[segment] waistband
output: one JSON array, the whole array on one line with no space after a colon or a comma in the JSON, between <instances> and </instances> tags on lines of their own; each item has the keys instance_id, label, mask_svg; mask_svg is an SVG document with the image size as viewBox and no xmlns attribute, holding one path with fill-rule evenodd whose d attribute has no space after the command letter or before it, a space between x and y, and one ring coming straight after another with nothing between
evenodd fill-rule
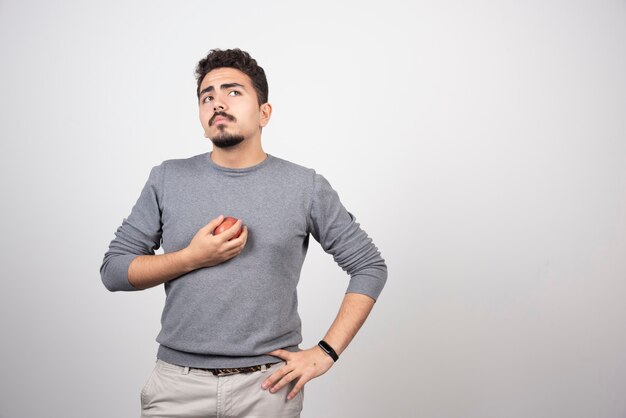
<instances>
[{"instance_id":1,"label":"waistband","mask_svg":"<svg viewBox=\"0 0 626 418\"><path fill-rule=\"evenodd\" d=\"M157 367L163 368L178 372L182 374L189 374L191 371L195 374L211 374L218 377L227 376L238 374L246 374L260 371L265 372L273 366L280 363L270 363L245 367L229 368L199 368L175 365L164 361L160 359L157 359Z\"/></svg>"}]
</instances>

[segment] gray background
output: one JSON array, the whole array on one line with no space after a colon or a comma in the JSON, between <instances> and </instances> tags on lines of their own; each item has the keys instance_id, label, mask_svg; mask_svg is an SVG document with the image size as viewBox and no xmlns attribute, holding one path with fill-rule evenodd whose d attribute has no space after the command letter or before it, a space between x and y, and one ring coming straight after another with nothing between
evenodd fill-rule
<instances>
[{"instance_id":1,"label":"gray background","mask_svg":"<svg viewBox=\"0 0 626 418\"><path fill-rule=\"evenodd\" d=\"M369 321L334 369L307 386L304 417L356 418L379 417L569 417L626 417L626 15L626 1L486 1L282 2L34 1L0 0L0 183L2 199L0 270L0 417L138 417L139 392L153 365L163 293L161 288L138 293L107 293L97 271L114 231L129 212L153 166L165 159L190 156L210 149L198 121L193 72L195 63L211 48L242 47L254 55L268 73L274 117L262 136L267 151L324 173L380 248L390 267L390 280ZM300 288L305 346L313 345L331 323L347 283L344 273L314 244L303 270Z\"/></svg>"}]
</instances>

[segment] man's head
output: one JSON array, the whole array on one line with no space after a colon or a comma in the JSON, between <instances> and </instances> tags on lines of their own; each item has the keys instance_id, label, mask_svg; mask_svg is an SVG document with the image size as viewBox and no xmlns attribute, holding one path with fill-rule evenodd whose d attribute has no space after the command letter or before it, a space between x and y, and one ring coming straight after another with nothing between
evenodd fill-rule
<instances>
[{"instance_id":1,"label":"man's head","mask_svg":"<svg viewBox=\"0 0 626 418\"><path fill-rule=\"evenodd\" d=\"M216 49L211 50L206 57L200 60L196 68L197 90L197 94L199 99L201 84L206 74L215 69L220 68L234 68L246 74L250 79L256 92L258 103L260 105L268 102L268 84L264 70L257 64L256 60L246 52L237 48L224 50Z\"/></svg>"},{"instance_id":2,"label":"man's head","mask_svg":"<svg viewBox=\"0 0 626 418\"><path fill-rule=\"evenodd\" d=\"M259 142L261 130L268 122L271 115L271 106L268 102L268 87L264 71L248 53L237 49L221 51L216 49L211 51L206 57L199 62L196 71L198 85L197 90L200 118L206 137L210 139L214 145L220 148L228 148L236 146L248 139Z\"/></svg>"}]
</instances>

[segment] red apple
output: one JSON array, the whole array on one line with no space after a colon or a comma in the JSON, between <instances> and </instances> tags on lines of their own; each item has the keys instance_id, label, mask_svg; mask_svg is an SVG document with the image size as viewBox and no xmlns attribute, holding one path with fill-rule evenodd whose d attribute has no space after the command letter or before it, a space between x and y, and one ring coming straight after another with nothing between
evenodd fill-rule
<instances>
[{"instance_id":1,"label":"red apple","mask_svg":"<svg viewBox=\"0 0 626 418\"><path fill-rule=\"evenodd\" d=\"M213 235L217 235L223 232L233 226L237 221L237 219L232 217L225 217L222 223L216 227L214 231L213 230ZM230 239L233 239L239 237L242 231L242 229L238 229L240 230Z\"/></svg>"}]
</instances>

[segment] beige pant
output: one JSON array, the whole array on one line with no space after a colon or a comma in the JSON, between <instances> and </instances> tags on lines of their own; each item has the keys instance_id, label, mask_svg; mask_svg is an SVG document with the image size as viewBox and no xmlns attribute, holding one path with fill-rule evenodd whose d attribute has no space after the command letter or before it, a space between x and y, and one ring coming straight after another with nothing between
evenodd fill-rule
<instances>
[{"instance_id":1,"label":"beige pant","mask_svg":"<svg viewBox=\"0 0 626 418\"><path fill-rule=\"evenodd\" d=\"M301 390L294 399L287 401L286 396L296 383L293 382L274 394L261 388L262 382L285 363L277 363L265 371L217 377L210 372L178 366L158 360L156 365L141 393L142 418L152 417L169 418L233 418L237 417L258 418L299 418L303 403L303 394Z\"/></svg>"}]
</instances>

